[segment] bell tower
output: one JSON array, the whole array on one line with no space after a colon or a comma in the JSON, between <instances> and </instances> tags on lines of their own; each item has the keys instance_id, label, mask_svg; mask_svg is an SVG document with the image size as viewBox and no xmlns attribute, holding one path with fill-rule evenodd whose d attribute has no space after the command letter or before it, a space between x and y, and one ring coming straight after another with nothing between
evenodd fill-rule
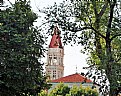
<instances>
[{"instance_id":1,"label":"bell tower","mask_svg":"<svg viewBox=\"0 0 121 96\"><path fill-rule=\"evenodd\" d=\"M49 46L47 54L47 64L45 68L46 70L46 75L47 73L50 77L50 81L51 80L57 79L63 77L64 73L63 59L64 55L64 49L62 45L60 36L60 32L57 26L55 26L53 32L51 40Z\"/></svg>"}]
</instances>

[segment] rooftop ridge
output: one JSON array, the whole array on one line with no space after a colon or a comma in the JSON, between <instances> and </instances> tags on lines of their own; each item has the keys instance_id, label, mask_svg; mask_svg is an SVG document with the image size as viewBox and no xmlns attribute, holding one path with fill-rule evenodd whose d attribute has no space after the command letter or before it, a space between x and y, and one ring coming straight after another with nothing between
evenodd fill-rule
<instances>
[{"instance_id":1,"label":"rooftop ridge","mask_svg":"<svg viewBox=\"0 0 121 96\"><path fill-rule=\"evenodd\" d=\"M60 82L78 82L83 83L84 82L89 83L93 82L89 79L88 79L80 74L78 73L74 73L76 74L72 74L58 79L52 80L53 83Z\"/></svg>"}]
</instances>

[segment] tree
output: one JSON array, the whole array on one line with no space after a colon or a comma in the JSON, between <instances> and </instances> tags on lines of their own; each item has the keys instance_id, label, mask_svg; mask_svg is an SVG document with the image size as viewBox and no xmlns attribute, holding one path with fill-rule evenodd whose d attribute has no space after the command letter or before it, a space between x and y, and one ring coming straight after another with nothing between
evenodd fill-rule
<instances>
[{"instance_id":1,"label":"tree","mask_svg":"<svg viewBox=\"0 0 121 96\"><path fill-rule=\"evenodd\" d=\"M76 86L73 86L70 91L69 94L72 96L79 96L84 95L85 92L83 91L85 91L83 87L82 89L82 85L80 88Z\"/></svg>"},{"instance_id":2,"label":"tree","mask_svg":"<svg viewBox=\"0 0 121 96\"><path fill-rule=\"evenodd\" d=\"M32 11L29 2L28 2L25 0L16 0L14 5L11 2L11 6L3 10L0 10L0 91L1 89L0 94L2 96L16 96L31 95L29 94L36 96L40 90L48 87L46 81L46 76L43 75L43 70L42 66L43 64L39 61L43 56L44 49L43 46L45 42L44 43L44 38L37 28L33 27L33 21L34 23L37 18L37 15L33 12Z\"/></svg>"},{"instance_id":3,"label":"tree","mask_svg":"<svg viewBox=\"0 0 121 96\"><path fill-rule=\"evenodd\" d=\"M88 86L86 87L82 87L82 84L80 87L74 86L70 89L69 96L98 96L99 95L96 89L93 89Z\"/></svg>"},{"instance_id":4,"label":"tree","mask_svg":"<svg viewBox=\"0 0 121 96\"><path fill-rule=\"evenodd\" d=\"M66 85L65 85L62 83L58 84L50 93L49 96L66 96L66 94L68 94L70 90L70 88Z\"/></svg>"},{"instance_id":5,"label":"tree","mask_svg":"<svg viewBox=\"0 0 121 96\"><path fill-rule=\"evenodd\" d=\"M71 88L70 88L66 85L65 85L62 83L58 84L57 87L56 85L54 89L52 89L52 91L47 95L52 96L98 96L98 91L97 93L96 89L92 89L89 87L82 87L82 85L79 87L75 85Z\"/></svg>"},{"instance_id":6,"label":"tree","mask_svg":"<svg viewBox=\"0 0 121 96\"><path fill-rule=\"evenodd\" d=\"M40 96L48 96L47 92L45 91L47 90L41 90L39 94L37 95Z\"/></svg>"},{"instance_id":7,"label":"tree","mask_svg":"<svg viewBox=\"0 0 121 96\"><path fill-rule=\"evenodd\" d=\"M76 42L84 46L84 48L83 52L88 54L90 56L88 61L91 64L90 67L94 67L97 69L95 70L100 70L100 72L101 76L105 74L107 75L105 75L107 79L103 80L102 82L105 83L108 78L108 82L109 80L110 88L109 86L110 91L109 95L111 96L115 96L118 88L121 88L121 80L120 82L121 74L121 56L120 43L119 43L121 39L121 17L120 13L121 9L120 10L121 1L119 0L100 0L98 1L94 0L90 0L84 1L86 0L71 0L69 1L67 0L65 1L59 5L58 6L55 2L55 5L48 8L47 8L43 11L42 12L46 14L46 22L49 22L50 28L56 23L57 23L60 28L64 31L63 36L63 40L65 44L70 43L72 40L75 44ZM100 85L102 90L103 89L105 85ZM80 31L80 35L78 35L79 33ZM105 91L103 91L104 93L105 95Z\"/></svg>"}]
</instances>

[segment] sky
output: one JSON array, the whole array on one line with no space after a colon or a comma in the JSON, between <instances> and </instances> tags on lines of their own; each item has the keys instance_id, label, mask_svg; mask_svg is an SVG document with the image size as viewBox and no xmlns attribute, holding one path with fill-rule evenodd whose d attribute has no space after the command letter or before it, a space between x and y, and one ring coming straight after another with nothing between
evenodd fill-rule
<instances>
[{"instance_id":1,"label":"sky","mask_svg":"<svg viewBox=\"0 0 121 96\"><path fill-rule=\"evenodd\" d=\"M80 51L82 48L82 46L80 45L76 46L78 45L73 45L73 48L71 45L68 45L64 46L64 76L71 75L71 74L75 74L77 72L79 73L84 72L84 73L88 70L84 70L83 67L89 66L86 64L86 60L87 56L81 53ZM30 0L31 2L32 9L34 12L39 14L40 15L38 11L37 6L40 10L41 9L44 7L50 6L54 4L55 1L57 4L58 4L64 1L62 0ZM39 20L38 18L36 25L40 26L41 24L41 19ZM44 61L46 63L47 58L45 58ZM9 0L12 2L14 2L14 0ZM48 40L48 46L50 41L50 40ZM8 0L4 0L6 1ZM51 39L51 35L50 38Z\"/></svg>"}]
</instances>

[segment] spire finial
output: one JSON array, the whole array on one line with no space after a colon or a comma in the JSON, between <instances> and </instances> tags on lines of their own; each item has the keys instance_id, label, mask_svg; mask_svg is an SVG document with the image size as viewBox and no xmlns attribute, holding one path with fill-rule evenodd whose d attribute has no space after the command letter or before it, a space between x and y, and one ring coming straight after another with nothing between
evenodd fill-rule
<instances>
[{"instance_id":1,"label":"spire finial","mask_svg":"<svg viewBox=\"0 0 121 96\"><path fill-rule=\"evenodd\" d=\"M77 72L77 64L76 66L76 74Z\"/></svg>"}]
</instances>

